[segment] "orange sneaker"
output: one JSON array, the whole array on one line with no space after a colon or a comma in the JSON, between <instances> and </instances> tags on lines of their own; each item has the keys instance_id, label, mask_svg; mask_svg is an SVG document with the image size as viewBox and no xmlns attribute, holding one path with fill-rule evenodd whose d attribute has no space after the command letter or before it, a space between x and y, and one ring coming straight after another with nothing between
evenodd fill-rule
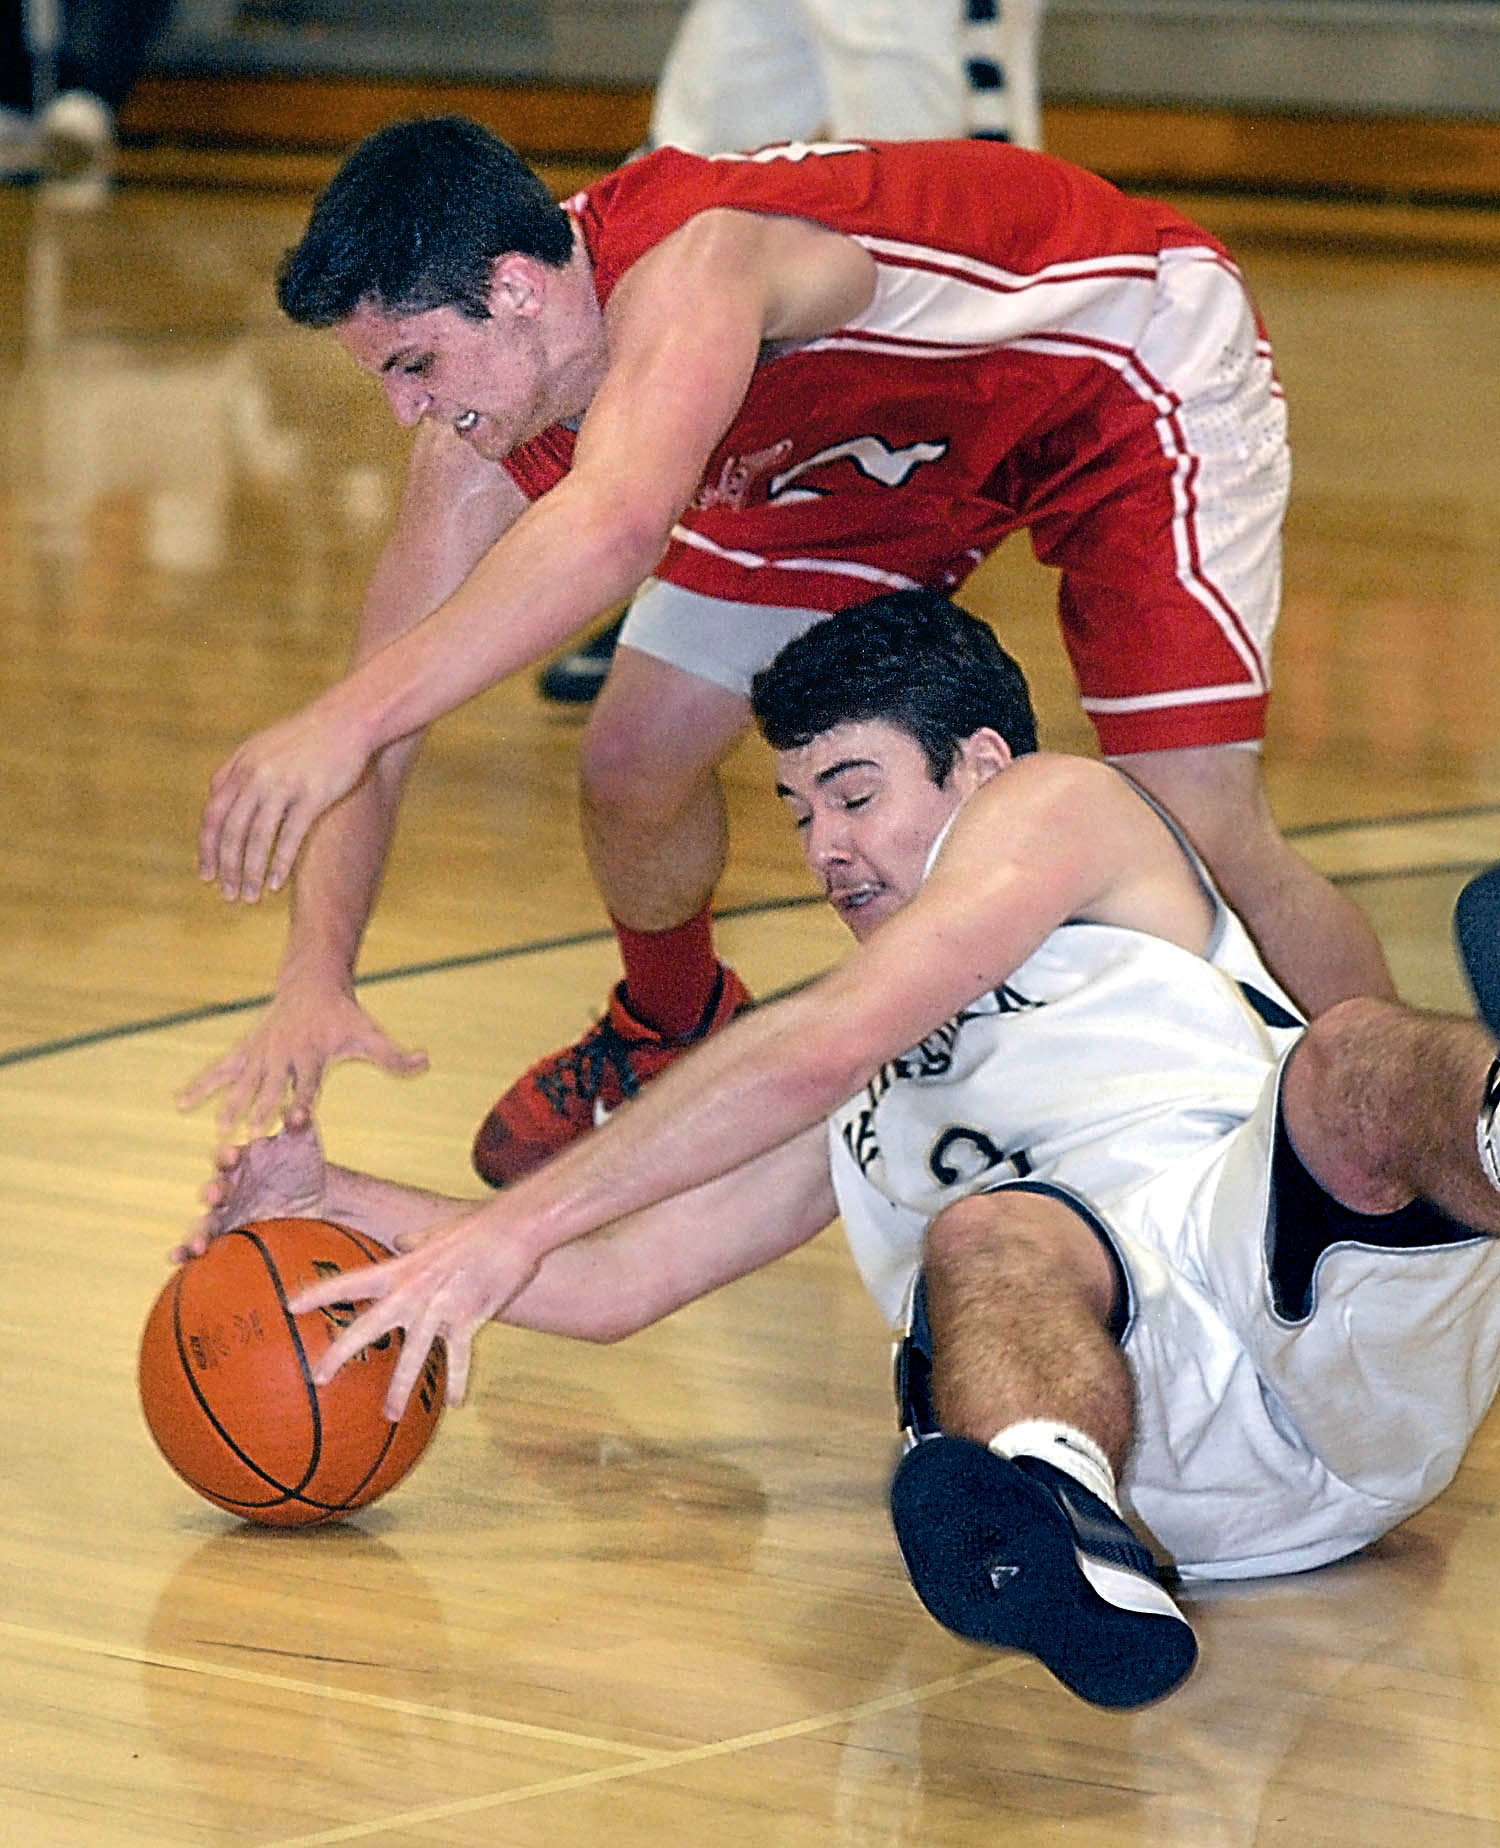
<instances>
[{"instance_id":1,"label":"orange sneaker","mask_svg":"<svg viewBox=\"0 0 1500 1848\"><path fill-rule=\"evenodd\" d=\"M472 1147L473 1165L482 1179L495 1188L520 1179L591 1128L686 1050L753 1004L748 990L733 970L720 964L719 975L699 1025L687 1035L672 1040L630 1014L624 981L614 987L604 1017L574 1044L537 1062L497 1101L480 1126Z\"/></svg>"}]
</instances>

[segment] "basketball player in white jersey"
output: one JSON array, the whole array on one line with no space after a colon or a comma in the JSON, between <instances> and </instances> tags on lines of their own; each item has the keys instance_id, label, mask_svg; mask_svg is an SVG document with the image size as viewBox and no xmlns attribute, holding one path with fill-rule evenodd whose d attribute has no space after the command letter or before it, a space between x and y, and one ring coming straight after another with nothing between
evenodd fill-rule
<instances>
[{"instance_id":1,"label":"basketball player in white jersey","mask_svg":"<svg viewBox=\"0 0 1500 1848\"><path fill-rule=\"evenodd\" d=\"M1500 1380L1500 1174L1495 1147L1496 1043L1483 1026L1371 998L1346 1001L1305 1026L1173 825L1121 773L1099 762L1038 752L1024 679L984 626L928 592L882 597L813 626L755 679L752 697L809 864L858 943L844 963L806 989L736 1020L555 1162L478 1208L325 1166L309 1128L224 1154L191 1248L244 1217L306 1211L367 1229L401 1256L303 1293L297 1309L355 1297L371 1304L328 1352L323 1375L396 1325L408 1331L388 1410L396 1413L432 1340L447 1341L453 1393L463 1395L473 1331L489 1318L600 1341L616 1339L807 1241L840 1211L862 1276L898 1332L906 1453L891 1487L895 1527L914 1586L935 1617L967 1638L1030 1650L1085 1700L1123 1708L1162 1696L1191 1670L1197 1647L1142 1538L1185 1580L1304 1570L1354 1552L1435 1496L1450 1479Z\"/></svg>"}]
</instances>

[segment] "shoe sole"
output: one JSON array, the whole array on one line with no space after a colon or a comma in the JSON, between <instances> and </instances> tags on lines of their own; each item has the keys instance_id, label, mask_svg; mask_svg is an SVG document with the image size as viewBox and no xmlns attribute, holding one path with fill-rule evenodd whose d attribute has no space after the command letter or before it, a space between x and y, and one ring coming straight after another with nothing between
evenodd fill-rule
<instances>
[{"instance_id":1,"label":"shoe sole","mask_svg":"<svg viewBox=\"0 0 1500 1848\"><path fill-rule=\"evenodd\" d=\"M949 1437L923 1441L904 1456L892 1481L890 1499L896 1535L913 1588L936 1621L967 1640L1025 1651L1040 1660L1064 1686L1091 1704L1112 1709L1133 1708L1160 1699L1187 1678L1198 1656L1193 1632L1164 1589L1135 1571L1082 1554L1067 1516L1039 1484L978 1445Z\"/></svg>"},{"instance_id":2,"label":"shoe sole","mask_svg":"<svg viewBox=\"0 0 1500 1848\"><path fill-rule=\"evenodd\" d=\"M1493 867L1471 880L1462 890L1454 907L1454 929L1461 961L1480 1017L1492 1032L1500 1033L1500 867Z\"/></svg>"}]
</instances>

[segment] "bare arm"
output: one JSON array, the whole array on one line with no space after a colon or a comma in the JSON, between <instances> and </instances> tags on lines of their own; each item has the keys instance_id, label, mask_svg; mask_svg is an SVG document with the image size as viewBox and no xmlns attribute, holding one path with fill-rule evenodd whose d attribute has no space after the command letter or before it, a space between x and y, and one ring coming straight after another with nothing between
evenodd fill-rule
<instances>
[{"instance_id":1,"label":"bare arm","mask_svg":"<svg viewBox=\"0 0 1500 1848\"><path fill-rule=\"evenodd\" d=\"M611 297L605 324L610 362L579 431L572 468L562 482L525 511L443 604L292 718L249 741L214 775L200 833L200 874L218 880L226 896L251 899L285 882L311 823L356 784L369 758L541 656L607 606L629 595L654 568L717 443L742 401L765 338L795 337L837 324L862 304L873 282L871 259L851 241L794 221L715 211L693 220L640 261Z\"/></svg>"},{"instance_id":2,"label":"bare arm","mask_svg":"<svg viewBox=\"0 0 1500 1848\"><path fill-rule=\"evenodd\" d=\"M179 1093L179 1107L189 1110L222 1090L219 1125L225 1133L243 1116L253 1131L264 1131L284 1108L292 1117L313 1107L327 1066L341 1058L366 1057L401 1075L426 1069L425 1055L399 1049L354 999L354 972L360 944L378 892L405 782L420 748L421 733L388 745L376 754L365 777L322 818L309 837L292 893L290 923L273 1002L251 1033L204 1070ZM398 523L373 573L351 659L357 667L450 595L527 505L506 471L474 456L448 432L430 426L417 434Z\"/></svg>"},{"instance_id":3,"label":"bare arm","mask_svg":"<svg viewBox=\"0 0 1500 1848\"><path fill-rule=\"evenodd\" d=\"M923 889L831 973L803 991L741 1017L669 1069L593 1134L403 1258L361 1277L358 1291L376 1302L329 1351L320 1371L330 1375L351 1354L393 1326L407 1327L420 1355L439 1336L449 1341L454 1392L461 1395L469 1331L504 1310L548 1255L606 1224L703 1186L795 1141L866 1084L885 1062L914 1046L976 996L998 986L1061 922L1074 917L1129 924L1201 949L1208 923L1208 904L1166 828L1114 772L1080 759L1026 758L985 784L960 813ZM399 1374L392 1384L392 1404L412 1383Z\"/></svg>"},{"instance_id":4,"label":"bare arm","mask_svg":"<svg viewBox=\"0 0 1500 1848\"><path fill-rule=\"evenodd\" d=\"M499 1318L515 1326L600 1342L617 1341L805 1243L831 1222L836 1213L824 1132L821 1126L734 1172L596 1231L545 1256ZM364 1232L392 1251L416 1246L466 1217L474 1204L326 1163L311 1124L245 1145L222 1147L203 1197L207 1211L173 1258L198 1256L219 1233L259 1218L292 1215L325 1219Z\"/></svg>"}]
</instances>

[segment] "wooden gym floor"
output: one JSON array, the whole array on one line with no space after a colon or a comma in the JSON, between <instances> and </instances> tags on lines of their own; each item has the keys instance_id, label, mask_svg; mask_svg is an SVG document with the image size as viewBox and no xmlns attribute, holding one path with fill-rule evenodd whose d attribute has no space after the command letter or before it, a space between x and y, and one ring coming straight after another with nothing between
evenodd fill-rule
<instances>
[{"instance_id":1,"label":"wooden gym floor","mask_svg":"<svg viewBox=\"0 0 1500 1848\"><path fill-rule=\"evenodd\" d=\"M132 185L93 214L66 213L38 191L0 190L0 370L4 375L0 894L0 1387L6 1492L0 1519L0 1810L5 1838L35 1848L199 1844L733 1844L735 1848L1082 1843L1091 1848L1475 1847L1500 1841L1500 1425L1490 1422L1448 1494L1361 1559L1307 1577L1193 1594L1204 1659L1190 1686L1158 1709L1119 1719L1084 1709L1026 1659L969 1648L933 1626L906 1587L882 1507L892 1442L885 1338L833 1231L800 1256L609 1352L492 1330L470 1395L411 1482L342 1530L288 1536L245 1530L183 1490L150 1448L133 1401L134 1341L205 1171L211 1123L174 1113L172 1090L244 1027L276 964L280 905L233 913L193 877L194 822L208 772L239 738L334 675L400 477L402 438L330 342L278 324L268 277L306 212L306 193ZM1411 999L1461 1009L1446 917L1465 872L1500 854L1500 277L1490 216L1305 206L1202 197L1198 214L1235 238L1275 339L1293 413L1297 470L1268 773L1279 813L1307 851L1369 906ZM570 805L578 716L546 706L522 678L440 726L419 773L364 966L379 1017L434 1058L431 1075L406 1085L351 1067L330 1082L324 1132L338 1158L462 1192L469 1131L503 1079L586 1022L613 976L601 913L583 874ZM819 968L837 952L749 744L732 764L735 858L721 896L730 955L763 992ZM971 594L1033 671L1051 743L1088 749L1053 635L1049 583L1018 546L982 571Z\"/></svg>"}]
</instances>

